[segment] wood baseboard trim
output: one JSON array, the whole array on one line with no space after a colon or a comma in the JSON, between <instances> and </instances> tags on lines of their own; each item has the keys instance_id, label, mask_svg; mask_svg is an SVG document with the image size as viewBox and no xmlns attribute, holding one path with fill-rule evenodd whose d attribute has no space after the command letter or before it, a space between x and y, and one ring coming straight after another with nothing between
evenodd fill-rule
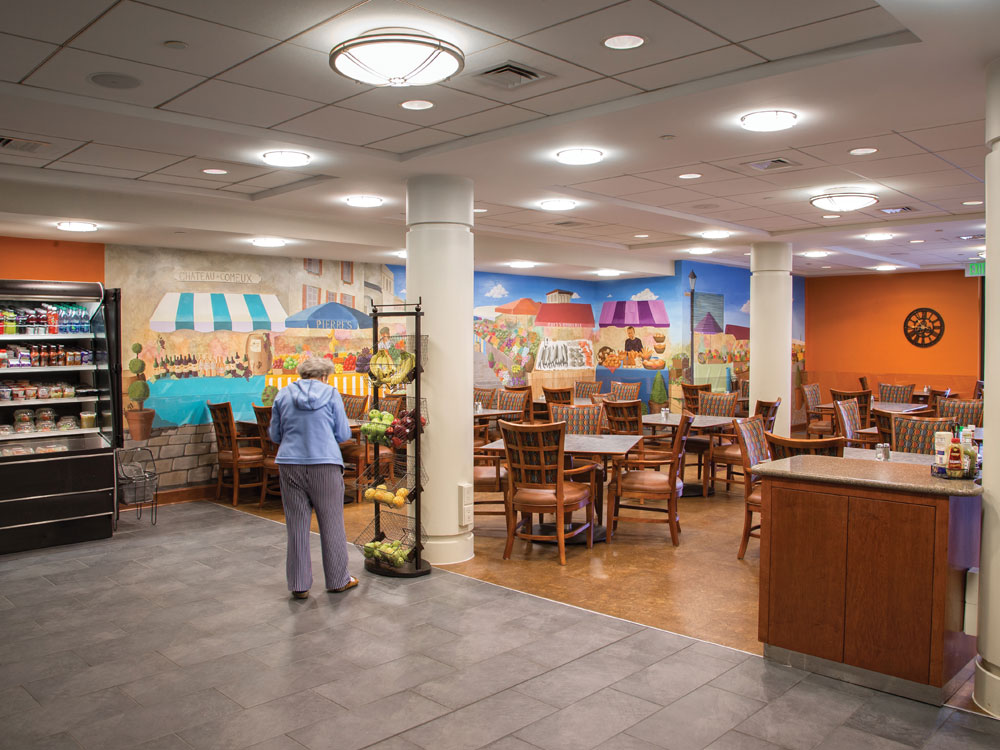
<instances>
[{"instance_id":1,"label":"wood baseboard trim","mask_svg":"<svg viewBox=\"0 0 1000 750\"><path fill-rule=\"evenodd\" d=\"M157 496L158 505L167 505L187 503L214 499L216 484L195 485L162 490L158 491ZM135 505L120 505L120 512L140 508L148 508L152 505L148 502Z\"/></svg>"}]
</instances>

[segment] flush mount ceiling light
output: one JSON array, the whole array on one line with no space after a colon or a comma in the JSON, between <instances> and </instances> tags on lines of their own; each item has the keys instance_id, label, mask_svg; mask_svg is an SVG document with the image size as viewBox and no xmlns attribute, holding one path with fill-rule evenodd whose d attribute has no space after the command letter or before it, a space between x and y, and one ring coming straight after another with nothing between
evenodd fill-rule
<instances>
[{"instance_id":1,"label":"flush mount ceiling light","mask_svg":"<svg viewBox=\"0 0 1000 750\"><path fill-rule=\"evenodd\" d=\"M878 149L873 147L860 147L849 150L849 154L856 156L861 156L873 154L878 152Z\"/></svg>"},{"instance_id":2,"label":"flush mount ceiling light","mask_svg":"<svg viewBox=\"0 0 1000 750\"><path fill-rule=\"evenodd\" d=\"M912 244L922 244L926 241L919 239L915 239L917 240L910 240L909 243Z\"/></svg>"},{"instance_id":3,"label":"flush mount ceiling light","mask_svg":"<svg viewBox=\"0 0 1000 750\"><path fill-rule=\"evenodd\" d=\"M266 163L272 166L285 167L295 167L308 165L311 160L310 155L304 152L284 150L265 152L261 158Z\"/></svg>"},{"instance_id":4,"label":"flush mount ceiling light","mask_svg":"<svg viewBox=\"0 0 1000 750\"><path fill-rule=\"evenodd\" d=\"M367 208L380 206L385 201L381 197L369 195L351 195L344 198L344 202L353 207L358 207Z\"/></svg>"},{"instance_id":5,"label":"flush mount ceiling light","mask_svg":"<svg viewBox=\"0 0 1000 750\"><path fill-rule=\"evenodd\" d=\"M716 251L712 248L704 247L696 247L687 249L687 252L692 255L706 255L714 253Z\"/></svg>"},{"instance_id":6,"label":"flush mount ceiling light","mask_svg":"<svg viewBox=\"0 0 1000 750\"><path fill-rule=\"evenodd\" d=\"M189 46L186 42L178 40L169 40L162 42L163 46L169 49L178 50L183 50Z\"/></svg>"},{"instance_id":7,"label":"flush mount ceiling light","mask_svg":"<svg viewBox=\"0 0 1000 750\"><path fill-rule=\"evenodd\" d=\"M826 257L830 255L830 251L820 250L810 250L802 253L802 257L813 258L822 258Z\"/></svg>"},{"instance_id":8,"label":"flush mount ceiling light","mask_svg":"<svg viewBox=\"0 0 1000 750\"><path fill-rule=\"evenodd\" d=\"M821 266L822 269L831 269L832 267L833 266L826 265L825 266Z\"/></svg>"},{"instance_id":9,"label":"flush mount ceiling light","mask_svg":"<svg viewBox=\"0 0 1000 750\"><path fill-rule=\"evenodd\" d=\"M603 152L594 148L571 148L558 151L555 156L556 160L565 165L586 165L598 163L604 158Z\"/></svg>"},{"instance_id":10,"label":"flush mount ceiling light","mask_svg":"<svg viewBox=\"0 0 1000 750\"><path fill-rule=\"evenodd\" d=\"M341 43L332 49L329 56L329 64L334 71L345 77L368 85L397 87L431 85L445 80L461 72L464 66L464 54L457 46L414 29L400 28L376 29Z\"/></svg>"},{"instance_id":11,"label":"flush mount ceiling light","mask_svg":"<svg viewBox=\"0 0 1000 750\"><path fill-rule=\"evenodd\" d=\"M63 231L74 232L92 232L98 230L98 225L92 222L70 221L61 221L56 223L56 228Z\"/></svg>"},{"instance_id":12,"label":"flush mount ceiling light","mask_svg":"<svg viewBox=\"0 0 1000 750\"><path fill-rule=\"evenodd\" d=\"M534 262L528 261L513 261L507 264L510 268L524 269L528 269L533 268L539 264Z\"/></svg>"},{"instance_id":13,"label":"flush mount ceiling light","mask_svg":"<svg viewBox=\"0 0 1000 750\"><path fill-rule=\"evenodd\" d=\"M714 240L719 239L725 239L731 236L731 232L723 230L708 230L710 231L701 232L700 236L705 239L710 239Z\"/></svg>"},{"instance_id":14,"label":"flush mount ceiling light","mask_svg":"<svg viewBox=\"0 0 1000 750\"><path fill-rule=\"evenodd\" d=\"M878 271L885 272L897 270L897 266L893 265L886 264L884 265L880 265L873 267L873 270Z\"/></svg>"},{"instance_id":15,"label":"flush mount ceiling light","mask_svg":"<svg viewBox=\"0 0 1000 750\"><path fill-rule=\"evenodd\" d=\"M822 218L825 219L838 219L842 217L839 215L833 214L829 214L827 215L823 215Z\"/></svg>"},{"instance_id":16,"label":"flush mount ceiling light","mask_svg":"<svg viewBox=\"0 0 1000 750\"><path fill-rule=\"evenodd\" d=\"M703 175L699 173L686 173L678 176L680 180L681 179L689 180L690 179L697 179L702 177Z\"/></svg>"},{"instance_id":17,"label":"flush mount ceiling light","mask_svg":"<svg viewBox=\"0 0 1000 750\"><path fill-rule=\"evenodd\" d=\"M972 200L968 201L963 201L961 205L970 206L976 206L983 205L984 201L978 200Z\"/></svg>"},{"instance_id":18,"label":"flush mount ceiling light","mask_svg":"<svg viewBox=\"0 0 1000 750\"><path fill-rule=\"evenodd\" d=\"M600 269L595 272L597 276L608 277L612 277L622 275L623 272L618 270L612 269Z\"/></svg>"},{"instance_id":19,"label":"flush mount ceiling light","mask_svg":"<svg viewBox=\"0 0 1000 750\"><path fill-rule=\"evenodd\" d=\"M205 174L212 175L224 175L228 174L228 170L216 168L208 168L201 171Z\"/></svg>"},{"instance_id":20,"label":"flush mount ceiling light","mask_svg":"<svg viewBox=\"0 0 1000 750\"><path fill-rule=\"evenodd\" d=\"M876 232L863 235L863 238L868 241L883 241L890 240L895 236L891 233L883 232Z\"/></svg>"},{"instance_id":21,"label":"flush mount ceiling light","mask_svg":"<svg viewBox=\"0 0 1000 750\"><path fill-rule=\"evenodd\" d=\"M484 208L474 208L473 211L475 213L484 213L488 211L488 209Z\"/></svg>"},{"instance_id":22,"label":"flush mount ceiling light","mask_svg":"<svg viewBox=\"0 0 1000 750\"><path fill-rule=\"evenodd\" d=\"M793 112L780 110L769 110L749 113L740 118L741 125L744 129L756 132L773 132L788 129L794 126L797 120L797 114Z\"/></svg>"},{"instance_id":23,"label":"flush mount ceiling light","mask_svg":"<svg viewBox=\"0 0 1000 750\"><path fill-rule=\"evenodd\" d=\"M561 199L551 199L543 200L538 203L538 206L544 210L551 211L559 211L570 210L577 206L577 202L573 200L560 198Z\"/></svg>"},{"instance_id":24,"label":"flush mount ceiling light","mask_svg":"<svg viewBox=\"0 0 1000 750\"><path fill-rule=\"evenodd\" d=\"M873 205L878 202L877 196L868 193L852 192L839 192L820 195L810 198L810 203L816 208L833 212L846 212L858 210Z\"/></svg>"},{"instance_id":25,"label":"flush mount ceiling light","mask_svg":"<svg viewBox=\"0 0 1000 750\"><path fill-rule=\"evenodd\" d=\"M650 236L647 234L638 234L634 235L634 238L647 238Z\"/></svg>"},{"instance_id":26,"label":"flush mount ceiling light","mask_svg":"<svg viewBox=\"0 0 1000 750\"><path fill-rule=\"evenodd\" d=\"M400 106L405 109L410 110L426 110L434 107L434 103L426 100L410 100L401 103Z\"/></svg>"},{"instance_id":27,"label":"flush mount ceiling light","mask_svg":"<svg viewBox=\"0 0 1000 750\"><path fill-rule=\"evenodd\" d=\"M287 244L285 239L274 237L260 237L251 239L251 244L258 247L273 248L283 247Z\"/></svg>"},{"instance_id":28,"label":"flush mount ceiling light","mask_svg":"<svg viewBox=\"0 0 1000 750\"><path fill-rule=\"evenodd\" d=\"M400 258L406 258L407 256L407 249L404 249L393 252L393 255Z\"/></svg>"},{"instance_id":29,"label":"flush mount ceiling light","mask_svg":"<svg viewBox=\"0 0 1000 750\"><path fill-rule=\"evenodd\" d=\"M641 36L626 34L609 37L605 39L603 43L605 47L615 50L624 50L633 49L641 46L645 43L645 39Z\"/></svg>"}]
</instances>

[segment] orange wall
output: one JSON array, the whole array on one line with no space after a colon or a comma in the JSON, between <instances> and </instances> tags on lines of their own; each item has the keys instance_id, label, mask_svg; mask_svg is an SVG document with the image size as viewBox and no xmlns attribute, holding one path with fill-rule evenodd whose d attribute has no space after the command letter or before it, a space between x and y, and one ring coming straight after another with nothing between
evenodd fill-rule
<instances>
[{"instance_id":1,"label":"orange wall","mask_svg":"<svg viewBox=\"0 0 1000 750\"><path fill-rule=\"evenodd\" d=\"M965 277L961 270L929 273L884 274L846 277L811 278L806 280L805 311L806 367L809 382L820 383L826 397L829 388L857 389L859 375L867 375L871 387L876 390L879 382L950 388L970 398L979 370L979 279ZM945 323L944 335L938 343L928 348L920 348L908 343L903 332L903 320L917 307L929 307L941 313Z\"/></svg>"},{"instance_id":2,"label":"orange wall","mask_svg":"<svg viewBox=\"0 0 1000 750\"><path fill-rule=\"evenodd\" d=\"M105 278L104 244L6 237L0 237L0 275L9 279L49 280L62 281L95 281L103 283Z\"/></svg>"}]
</instances>

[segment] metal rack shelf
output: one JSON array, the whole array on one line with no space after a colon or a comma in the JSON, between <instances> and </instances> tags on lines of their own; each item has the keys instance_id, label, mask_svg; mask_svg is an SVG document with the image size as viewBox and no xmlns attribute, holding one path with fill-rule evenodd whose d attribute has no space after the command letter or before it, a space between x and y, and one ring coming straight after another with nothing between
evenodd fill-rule
<instances>
[{"instance_id":1,"label":"metal rack shelf","mask_svg":"<svg viewBox=\"0 0 1000 750\"><path fill-rule=\"evenodd\" d=\"M42 405L53 405L75 403L95 402L99 400L99 396L85 396L78 397L47 399L19 400L0 401L0 408L7 407L26 407Z\"/></svg>"},{"instance_id":2,"label":"metal rack shelf","mask_svg":"<svg viewBox=\"0 0 1000 750\"><path fill-rule=\"evenodd\" d=\"M90 365L58 366L34 367L13 367L0 368L0 374L34 374L52 372L91 371L97 370L97 365L92 364Z\"/></svg>"},{"instance_id":3,"label":"metal rack shelf","mask_svg":"<svg viewBox=\"0 0 1000 750\"><path fill-rule=\"evenodd\" d=\"M0 342L6 342L8 341L16 343L22 341L64 340L70 340L93 339L95 333L90 332L86 333L32 334L0 334Z\"/></svg>"},{"instance_id":4,"label":"metal rack shelf","mask_svg":"<svg viewBox=\"0 0 1000 750\"><path fill-rule=\"evenodd\" d=\"M87 434L91 434L100 432L101 428L95 427L93 428L82 428L71 430L39 431L23 433L15 433L7 435L0 435L0 441L22 440L35 439L51 439L59 437Z\"/></svg>"}]
</instances>

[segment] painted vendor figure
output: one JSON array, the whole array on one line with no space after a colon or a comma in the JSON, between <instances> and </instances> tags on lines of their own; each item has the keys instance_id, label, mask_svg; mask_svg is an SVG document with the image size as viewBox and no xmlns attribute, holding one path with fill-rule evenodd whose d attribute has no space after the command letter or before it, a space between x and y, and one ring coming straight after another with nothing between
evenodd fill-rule
<instances>
[{"instance_id":1,"label":"painted vendor figure","mask_svg":"<svg viewBox=\"0 0 1000 750\"><path fill-rule=\"evenodd\" d=\"M379 331L379 335L378 350L390 350L394 347L390 341L390 331L388 327L382 327Z\"/></svg>"},{"instance_id":2,"label":"painted vendor figure","mask_svg":"<svg viewBox=\"0 0 1000 750\"><path fill-rule=\"evenodd\" d=\"M641 340L635 334L635 327L629 326L626 330L627 337L624 344L624 351L629 352L642 352L643 348Z\"/></svg>"}]
</instances>

